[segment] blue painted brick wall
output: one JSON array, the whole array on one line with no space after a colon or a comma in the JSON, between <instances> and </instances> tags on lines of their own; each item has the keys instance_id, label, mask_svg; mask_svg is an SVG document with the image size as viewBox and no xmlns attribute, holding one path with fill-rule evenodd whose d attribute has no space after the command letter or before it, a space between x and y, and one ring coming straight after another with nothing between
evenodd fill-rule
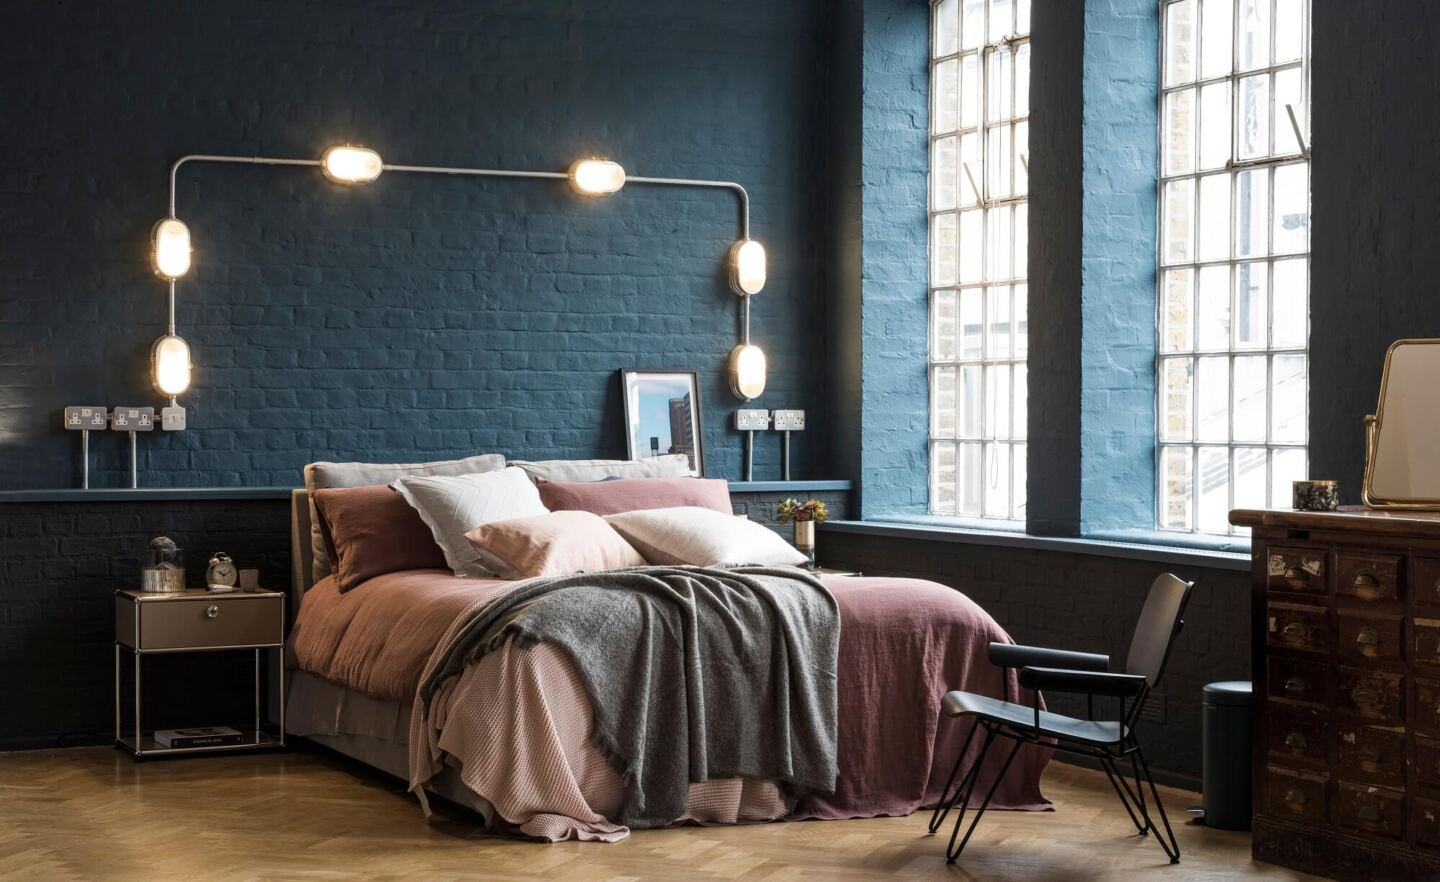
<instances>
[{"instance_id":1,"label":"blue painted brick wall","mask_svg":"<svg viewBox=\"0 0 1440 882\"><path fill-rule=\"evenodd\" d=\"M348 140L373 146L392 162L560 170L581 155L611 155L635 174L740 180L753 196L753 234L770 249L770 282L754 302L754 338L771 356L771 382L760 406L807 408L811 430L795 439L797 473L828 477L823 326L821 158L826 16L821 2L425 2L125 2L8 4L0 17L5 132L0 153L0 488L76 485L78 441L58 429L63 404L160 404L148 381L148 349L165 324L164 286L150 275L146 248L151 224L164 213L168 164L187 151L313 157L327 145ZM313 169L196 166L182 172L178 209L194 233L197 270L179 286L178 324L197 361L187 432L143 438L143 485L293 484L312 458L417 459L495 450L522 457L624 456L617 367L692 368L701 371L711 474L738 477L740 440L727 426L736 402L725 387L725 358L738 337L738 304L726 285L724 255L737 233L737 202L727 192L632 186L611 199L581 200L562 184L388 174L363 189L331 186ZM127 463L123 436L95 438L96 486L121 485ZM778 476L778 444L758 445L756 478Z\"/></svg>"}]
</instances>

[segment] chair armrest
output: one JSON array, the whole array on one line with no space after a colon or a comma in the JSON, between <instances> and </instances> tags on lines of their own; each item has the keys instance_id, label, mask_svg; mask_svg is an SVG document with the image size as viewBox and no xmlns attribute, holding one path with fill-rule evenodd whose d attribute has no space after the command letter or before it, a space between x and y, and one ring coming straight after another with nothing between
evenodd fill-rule
<instances>
[{"instance_id":1,"label":"chair armrest","mask_svg":"<svg viewBox=\"0 0 1440 882\"><path fill-rule=\"evenodd\" d=\"M1132 697L1139 694L1146 684L1146 676L1140 675L1027 666L1019 671L1019 681L1023 687L1033 690L1111 696Z\"/></svg>"},{"instance_id":2,"label":"chair armrest","mask_svg":"<svg viewBox=\"0 0 1440 882\"><path fill-rule=\"evenodd\" d=\"M1057 668L1084 671L1106 671L1109 666L1109 657L1105 655L991 642L989 646L989 659L992 664L1004 668L1038 667Z\"/></svg>"}]
</instances>

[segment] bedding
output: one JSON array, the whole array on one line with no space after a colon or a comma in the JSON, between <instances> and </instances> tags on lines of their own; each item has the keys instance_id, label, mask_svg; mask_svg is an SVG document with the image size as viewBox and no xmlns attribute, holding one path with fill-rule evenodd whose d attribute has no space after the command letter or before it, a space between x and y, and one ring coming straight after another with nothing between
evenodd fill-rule
<instances>
[{"instance_id":1,"label":"bedding","mask_svg":"<svg viewBox=\"0 0 1440 882\"><path fill-rule=\"evenodd\" d=\"M401 477L415 475L455 475L496 471L505 467L505 458L502 454L488 453L455 460L403 464L315 462L306 465L303 475L310 506L310 541L312 553L312 581L317 581L332 572L334 561L328 556L316 511L314 494L318 489L367 486L388 484Z\"/></svg>"},{"instance_id":2,"label":"bedding","mask_svg":"<svg viewBox=\"0 0 1440 882\"><path fill-rule=\"evenodd\" d=\"M341 592L369 579L390 572L445 567L444 553L434 541L431 530L403 497L385 485L360 487L317 490L313 498L327 549Z\"/></svg>"},{"instance_id":3,"label":"bedding","mask_svg":"<svg viewBox=\"0 0 1440 882\"><path fill-rule=\"evenodd\" d=\"M457 576L488 577L495 576L465 536L468 531L490 522L545 514L546 510L535 487L520 468L508 467L497 472L452 476L405 477L390 485L399 492L430 528L435 542L443 552L446 562Z\"/></svg>"},{"instance_id":4,"label":"bedding","mask_svg":"<svg viewBox=\"0 0 1440 882\"><path fill-rule=\"evenodd\" d=\"M639 460L561 460L531 461L515 460L509 463L522 469L533 478L559 482L596 482L616 478L672 478L688 476L691 472L688 455L682 454L668 454Z\"/></svg>"},{"instance_id":5,"label":"bedding","mask_svg":"<svg viewBox=\"0 0 1440 882\"><path fill-rule=\"evenodd\" d=\"M787 813L775 781L728 778L690 784L688 811L676 821L725 822L744 820L853 818L908 814L937 800L967 731L939 719L939 697L951 688L1029 701L1014 675L987 663L989 642L1013 642L993 620L963 594L936 583L917 580L826 576L821 579L836 601L841 623L837 671L835 789L807 794ZM549 840L622 838L628 829L611 822L624 792L618 774L591 740L592 703L565 654L544 643L522 649L510 642L465 668L438 689L427 724L438 734L434 746L457 768L466 787L493 805L501 828ZM452 623L468 607L511 590L518 583L457 578L443 570L388 573L343 594L329 578L306 592L287 651L291 665L368 697L411 704L430 656ZM1051 752L1040 745L1022 747L991 804L1006 809L1047 809L1037 783ZM988 788L1003 759L993 750L981 774L981 788ZM972 742L967 750L973 761L980 745Z\"/></svg>"},{"instance_id":6,"label":"bedding","mask_svg":"<svg viewBox=\"0 0 1440 882\"><path fill-rule=\"evenodd\" d=\"M644 565L645 561L622 537L599 516L586 511L556 511L542 515L498 521L483 525L467 533L466 537L487 568L504 579L517 579L619 569Z\"/></svg>"},{"instance_id":7,"label":"bedding","mask_svg":"<svg viewBox=\"0 0 1440 882\"><path fill-rule=\"evenodd\" d=\"M632 511L606 517L606 521L651 564L707 566L724 565L798 566L809 560L768 528L744 518L699 507L686 507Z\"/></svg>"},{"instance_id":8,"label":"bedding","mask_svg":"<svg viewBox=\"0 0 1440 882\"><path fill-rule=\"evenodd\" d=\"M542 501L550 511L575 510L591 512L602 516L637 510L693 506L707 508L727 514L734 513L725 479L681 478L632 478L590 482L556 482L541 480L537 482Z\"/></svg>"}]
</instances>

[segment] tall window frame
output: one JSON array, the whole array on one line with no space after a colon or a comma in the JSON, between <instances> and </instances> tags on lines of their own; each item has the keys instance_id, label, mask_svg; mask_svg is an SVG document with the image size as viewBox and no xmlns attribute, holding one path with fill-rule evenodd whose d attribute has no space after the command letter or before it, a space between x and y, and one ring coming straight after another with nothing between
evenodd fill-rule
<instances>
[{"instance_id":1,"label":"tall window frame","mask_svg":"<svg viewBox=\"0 0 1440 882\"><path fill-rule=\"evenodd\" d=\"M1211 534L1243 533L1228 523L1232 508L1288 505L1290 481L1306 476L1308 453L1308 376L1310 205L1309 170L1310 0L1160 0L1160 59L1157 272L1156 526L1159 530Z\"/></svg>"},{"instance_id":2,"label":"tall window frame","mask_svg":"<svg viewBox=\"0 0 1440 882\"><path fill-rule=\"evenodd\" d=\"M929 512L935 515L986 518L1018 523L1025 518L1028 373L1028 172L1030 0L931 0L928 220L929 254Z\"/></svg>"}]
</instances>

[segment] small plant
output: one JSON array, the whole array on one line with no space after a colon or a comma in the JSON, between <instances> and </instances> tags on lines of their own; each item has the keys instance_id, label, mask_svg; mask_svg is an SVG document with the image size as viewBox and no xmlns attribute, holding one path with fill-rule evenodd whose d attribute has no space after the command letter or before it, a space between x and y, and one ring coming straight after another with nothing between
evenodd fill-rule
<instances>
[{"instance_id":1,"label":"small plant","mask_svg":"<svg viewBox=\"0 0 1440 882\"><path fill-rule=\"evenodd\" d=\"M825 523L828 518L828 511L824 502L817 499L808 499L802 503L793 498L789 498L780 503L777 510L777 518L780 523L801 523L811 521L818 523Z\"/></svg>"}]
</instances>

